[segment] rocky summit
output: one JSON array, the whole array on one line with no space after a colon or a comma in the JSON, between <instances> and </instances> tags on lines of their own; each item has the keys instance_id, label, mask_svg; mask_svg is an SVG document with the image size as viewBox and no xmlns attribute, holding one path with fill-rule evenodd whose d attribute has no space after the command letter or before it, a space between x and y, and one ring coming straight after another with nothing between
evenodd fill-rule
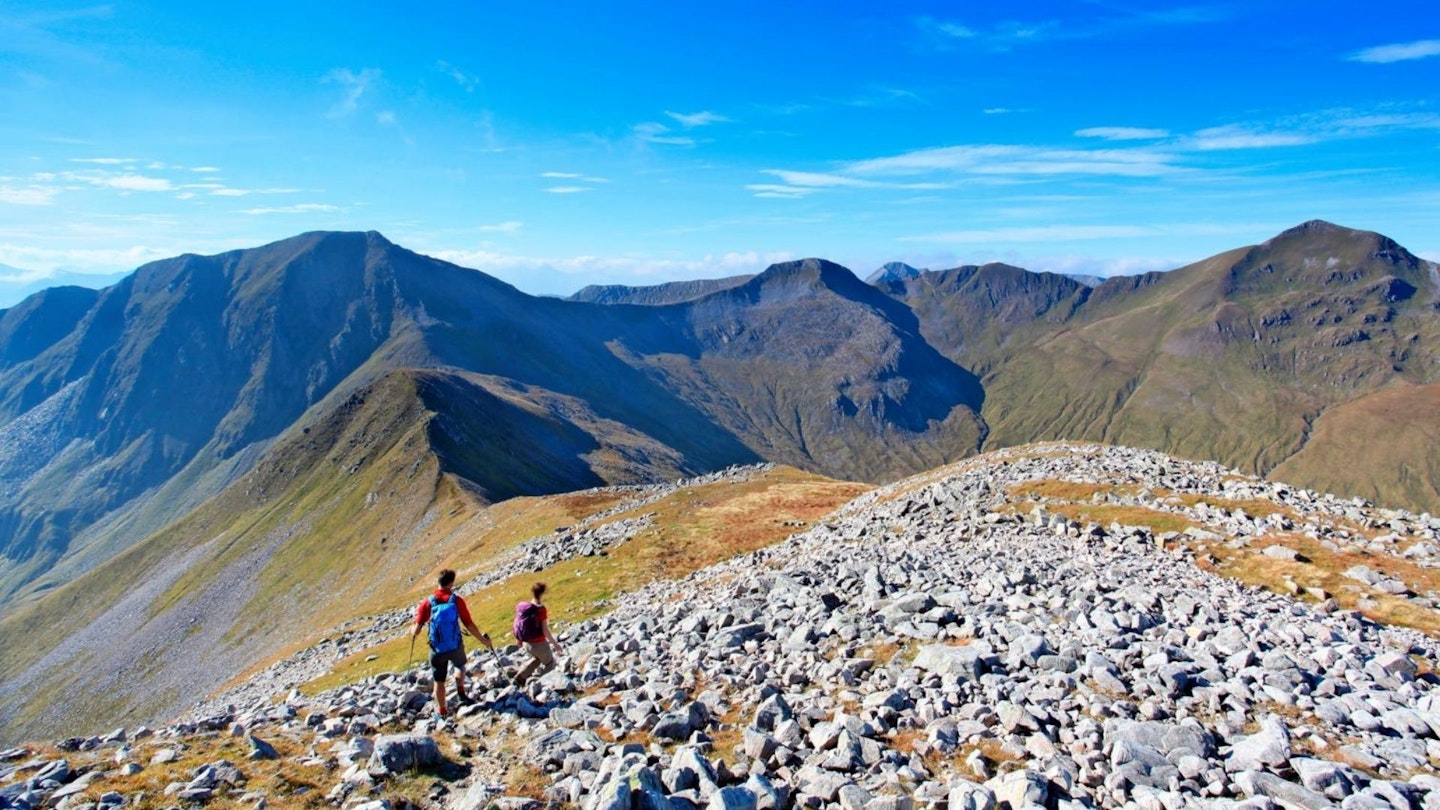
<instances>
[{"instance_id":1,"label":"rocky summit","mask_svg":"<svg viewBox=\"0 0 1440 810\"><path fill-rule=\"evenodd\" d=\"M471 702L449 718L435 718L427 669L388 673L317 695L289 689L283 662L182 723L0 752L0 807L198 806L217 800L280 806L520 808L554 804L587 808L773 808L1220 807L1440 808L1440 708L1434 639L1438 520L1244 476L1221 466L1119 447L1047 443L994 452L865 494L812 528L782 543L625 596L607 615L559 629L566 648L562 667L521 692L507 678L524 656L512 647L471 653ZM600 552L626 542L626 528L600 533L598 523L524 552L542 558ZM372 633L404 633L403 616L380 617Z\"/></svg>"}]
</instances>

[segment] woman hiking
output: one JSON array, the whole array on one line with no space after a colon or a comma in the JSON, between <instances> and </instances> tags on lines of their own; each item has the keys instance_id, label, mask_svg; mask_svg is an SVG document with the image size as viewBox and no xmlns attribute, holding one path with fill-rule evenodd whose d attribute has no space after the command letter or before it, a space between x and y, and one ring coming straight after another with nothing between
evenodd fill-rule
<instances>
[{"instance_id":1,"label":"woman hiking","mask_svg":"<svg viewBox=\"0 0 1440 810\"><path fill-rule=\"evenodd\" d=\"M555 654L562 654L561 646L550 630L548 623L548 611L542 600L548 586L543 582L537 582L531 587L532 601L517 603L513 634L533 659L517 673L514 683L517 688L522 688L532 676L543 676L555 667Z\"/></svg>"}]
</instances>

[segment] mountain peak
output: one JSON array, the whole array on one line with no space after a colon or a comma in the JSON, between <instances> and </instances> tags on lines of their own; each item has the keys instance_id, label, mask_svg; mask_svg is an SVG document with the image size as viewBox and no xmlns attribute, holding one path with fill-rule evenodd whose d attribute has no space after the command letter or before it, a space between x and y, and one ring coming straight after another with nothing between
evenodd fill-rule
<instances>
[{"instance_id":1,"label":"mountain peak","mask_svg":"<svg viewBox=\"0 0 1440 810\"><path fill-rule=\"evenodd\" d=\"M902 262L894 261L883 265L865 279L866 283L875 284L891 281L903 282L910 279L917 278L922 274L921 270Z\"/></svg>"},{"instance_id":2,"label":"mountain peak","mask_svg":"<svg viewBox=\"0 0 1440 810\"><path fill-rule=\"evenodd\" d=\"M1268 245L1282 241L1306 237L1322 237L1335 235L1342 236L1361 236L1369 234L1370 232L1353 229L1320 219L1312 219L1287 229L1261 244Z\"/></svg>"}]
</instances>

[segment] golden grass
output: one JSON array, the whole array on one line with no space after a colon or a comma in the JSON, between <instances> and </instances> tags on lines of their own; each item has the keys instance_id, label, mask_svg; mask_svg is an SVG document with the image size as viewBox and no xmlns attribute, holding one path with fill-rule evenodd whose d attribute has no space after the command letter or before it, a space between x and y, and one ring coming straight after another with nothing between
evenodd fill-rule
<instances>
[{"instance_id":1,"label":"golden grass","mask_svg":"<svg viewBox=\"0 0 1440 810\"><path fill-rule=\"evenodd\" d=\"M514 642L509 631L516 602L528 599L531 583L545 580L552 629L562 634L564 627L602 614L612 599L657 579L677 579L723 560L773 544L811 524L868 489L868 485L835 481L786 467L778 467L741 483L723 481L682 490L633 512L654 512L653 525L601 557L572 558L542 571L512 577L465 597L472 619L500 646ZM577 512L595 505L605 510L620 500L611 493L580 493L555 499L515 499L529 502L510 506L493 524L505 543L518 542L516 527L544 525L547 532L583 516ZM333 667L330 673L302 687L307 692L325 691L372 675L406 668L409 648L408 637L356 651ZM415 661L426 658L424 640L417 642ZM489 551L494 547L483 537L471 545ZM412 591L413 605L430 589ZM634 514L627 512L611 516L618 521ZM475 650L479 643L470 641L466 647Z\"/></svg>"},{"instance_id":2,"label":"golden grass","mask_svg":"<svg viewBox=\"0 0 1440 810\"><path fill-rule=\"evenodd\" d=\"M1363 565L1406 583L1412 590L1424 592L1440 589L1440 572L1387 554L1375 554L1363 550L1333 551L1314 539L1298 534L1270 534L1250 548L1237 550L1218 546L1209 550L1220 560L1218 572L1246 583L1281 592L1287 578L1301 588L1320 588L1328 592L1342 608L1355 610L1380 623L1412 628L1440 638L1440 612L1414 604L1405 598L1382 593L1344 576L1344 572L1357 565ZM1282 544L1296 550L1304 561L1292 561L1270 558L1260 553L1263 546Z\"/></svg>"},{"instance_id":3,"label":"golden grass","mask_svg":"<svg viewBox=\"0 0 1440 810\"><path fill-rule=\"evenodd\" d=\"M1007 488L1007 492L1013 497L1022 498L1032 498L1055 499L1075 502L1092 500L1097 494L1108 494L1116 492L1116 488L1110 485L1087 482L1080 482L1051 479L1040 479L1020 483Z\"/></svg>"},{"instance_id":4,"label":"golden grass","mask_svg":"<svg viewBox=\"0 0 1440 810\"><path fill-rule=\"evenodd\" d=\"M1050 512L1059 514L1081 523L1093 523L1105 526L1115 522L1125 526L1146 526L1156 533L1171 531L1182 532L1197 526L1185 516L1141 506L1076 504L1072 503L1050 503L1045 506Z\"/></svg>"},{"instance_id":5,"label":"golden grass","mask_svg":"<svg viewBox=\"0 0 1440 810\"><path fill-rule=\"evenodd\" d=\"M338 773L319 764L305 765L298 762L309 750L308 746L284 734L271 735L261 729L260 736L276 748L281 755L278 760L249 760L250 747L245 737L191 735L181 740L153 739L133 744L132 760L145 766L140 773L130 776L113 775L96 783L81 794L87 801L97 801L103 793L114 791L127 795L144 792L146 799L139 807L161 807L175 804L174 798L163 795L165 789L171 782L190 782L197 767L226 759L247 778L242 784L217 794L205 807L220 810L249 810L254 804L239 801L240 796L249 791L265 794L273 806L300 808L327 808L333 806L325 795L338 781ZM384 784L385 796L405 795L424 796L438 774L426 772L399 776ZM175 761L162 764L148 764L154 752L171 747L179 754ZM442 752L449 750L450 737L445 734L436 734ZM452 763L446 768L452 778L460 774L459 766ZM328 747L321 747L316 753L323 757L328 756ZM109 749L95 753L103 759L110 755Z\"/></svg>"}]
</instances>

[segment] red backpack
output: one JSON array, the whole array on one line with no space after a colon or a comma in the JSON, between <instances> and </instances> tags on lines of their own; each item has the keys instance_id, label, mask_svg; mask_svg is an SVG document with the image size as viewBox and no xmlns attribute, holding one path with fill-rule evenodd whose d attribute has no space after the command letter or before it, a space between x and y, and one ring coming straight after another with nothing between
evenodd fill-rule
<instances>
[{"instance_id":1,"label":"red backpack","mask_svg":"<svg viewBox=\"0 0 1440 810\"><path fill-rule=\"evenodd\" d=\"M541 605L528 602L519 602L516 607L515 616L512 627L512 632L517 641L526 642L544 641L544 636L541 618Z\"/></svg>"}]
</instances>

